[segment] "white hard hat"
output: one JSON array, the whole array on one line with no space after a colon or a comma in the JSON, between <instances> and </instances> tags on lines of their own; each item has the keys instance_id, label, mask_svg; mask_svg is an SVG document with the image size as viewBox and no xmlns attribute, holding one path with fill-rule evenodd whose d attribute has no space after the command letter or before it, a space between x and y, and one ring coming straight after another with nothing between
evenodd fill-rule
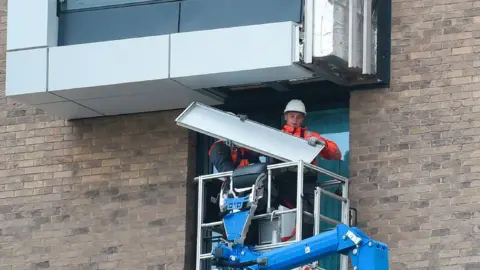
<instances>
[{"instance_id":1,"label":"white hard hat","mask_svg":"<svg viewBox=\"0 0 480 270\"><path fill-rule=\"evenodd\" d=\"M299 112L304 114L305 115L306 115L306 111L304 103L300 100L294 99L287 104L285 108L284 113L291 112Z\"/></svg>"}]
</instances>

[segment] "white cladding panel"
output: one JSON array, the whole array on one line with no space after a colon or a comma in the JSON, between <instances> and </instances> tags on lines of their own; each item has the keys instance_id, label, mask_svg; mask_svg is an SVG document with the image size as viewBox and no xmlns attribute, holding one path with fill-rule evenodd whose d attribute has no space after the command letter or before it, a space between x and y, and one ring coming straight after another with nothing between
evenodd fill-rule
<instances>
[{"instance_id":1,"label":"white cladding panel","mask_svg":"<svg viewBox=\"0 0 480 270\"><path fill-rule=\"evenodd\" d=\"M281 80L299 79L310 77L311 73L294 64L300 60L299 29L298 25L292 22L275 23L190 32L171 34L171 65L170 74L171 78L191 88L202 88L255 83Z\"/></svg>"},{"instance_id":2,"label":"white cladding panel","mask_svg":"<svg viewBox=\"0 0 480 270\"><path fill-rule=\"evenodd\" d=\"M323 146L312 147L302 138L296 137L278 130L258 123L250 120L242 122L238 117L214 108L198 103L193 102L176 120L177 124L181 126L218 139L230 140L234 142L238 145L258 152L265 155L279 159L283 161L295 161L302 160L308 164L317 157Z\"/></svg>"},{"instance_id":3,"label":"white cladding panel","mask_svg":"<svg viewBox=\"0 0 480 270\"><path fill-rule=\"evenodd\" d=\"M44 92L47 90L47 66L48 48L40 48L36 49L17 51L7 52L6 57L7 57L6 66L7 70L6 75L6 96L29 94Z\"/></svg>"},{"instance_id":4,"label":"white cladding panel","mask_svg":"<svg viewBox=\"0 0 480 270\"><path fill-rule=\"evenodd\" d=\"M169 72L169 35L155 36L75 45L50 48L49 61L49 91L82 88L87 87L111 85L152 80L167 79Z\"/></svg>"},{"instance_id":5,"label":"white cladding panel","mask_svg":"<svg viewBox=\"0 0 480 270\"><path fill-rule=\"evenodd\" d=\"M16 50L32 48L57 46L58 37L58 18L56 15L57 9L57 0L8 0L7 35L7 50Z\"/></svg>"}]
</instances>

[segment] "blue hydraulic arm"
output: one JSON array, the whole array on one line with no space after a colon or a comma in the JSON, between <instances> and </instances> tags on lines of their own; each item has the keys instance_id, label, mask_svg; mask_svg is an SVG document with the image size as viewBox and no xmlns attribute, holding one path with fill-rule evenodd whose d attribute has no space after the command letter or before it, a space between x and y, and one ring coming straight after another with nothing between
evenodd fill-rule
<instances>
[{"instance_id":1,"label":"blue hydraulic arm","mask_svg":"<svg viewBox=\"0 0 480 270\"><path fill-rule=\"evenodd\" d=\"M352 264L355 270L389 270L388 258L389 254L387 245L371 239L356 227L349 227L343 224L339 224L335 229L289 245L284 247L263 253L255 251L253 248L238 244L230 245L227 243L219 243L212 253L214 258L213 263L219 267L231 267L227 269L270 270L288 270L308 264L317 261L323 257L331 254L338 253L350 256Z\"/></svg>"},{"instance_id":2,"label":"blue hydraulic arm","mask_svg":"<svg viewBox=\"0 0 480 270\"><path fill-rule=\"evenodd\" d=\"M350 227L344 224L337 225L335 229L303 240L298 242L294 242L286 246L268 251L260 252L254 248L243 244L256 209L264 194L264 183L267 178L266 164L258 163L235 169L232 175L230 184L224 185L220 193L220 209L224 214L222 218L226 236L226 240L217 244L212 252L213 258L211 263L221 269L227 270L289 270L313 263L330 254L341 254L348 255L355 270L389 270L388 259L388 247L384 244L371 239L359 229L355 227Z\"/></svg>"}]
</instances>

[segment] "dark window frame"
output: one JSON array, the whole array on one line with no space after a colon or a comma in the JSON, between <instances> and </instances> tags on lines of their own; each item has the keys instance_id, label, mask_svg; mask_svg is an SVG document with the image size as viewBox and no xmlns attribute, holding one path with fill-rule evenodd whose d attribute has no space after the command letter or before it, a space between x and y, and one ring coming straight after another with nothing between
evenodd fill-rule
<instances>
[{"instance_id":1,"label":"dark window frame","mask_svg":"<svg viewBox=\"0 0 480 270\"><path fill-rule=\"evenodd\" d=\"M372 7L375 13L376 13L378 26L377 31L377 71L376 73L377 77L381 82L381 84L387 84L389 87L390 81L390 75L391 69L390 65L391 57L391 40L392 18L392 0L385 0L381 1L377 0L373 0Z\"/></svg>"},{"instance_id":2,"label":"dark window frame","mask_svg":"<svg viewBox=\"0 0 480 270\"><path fill-rule=\"evenodd\" d=\"M73 0L66 0L62 2L61 0L57 0L58 6L58 13L80 12L101 9L118 8L130 6L145 5L164 2L178 2L183 0L115 0L119 3L107 4L101 4L84 7L79 7L69 8L69 1ZM96 3L101 2L101 0L90 0L91 2Z\"/></svg>"}]
</instances>

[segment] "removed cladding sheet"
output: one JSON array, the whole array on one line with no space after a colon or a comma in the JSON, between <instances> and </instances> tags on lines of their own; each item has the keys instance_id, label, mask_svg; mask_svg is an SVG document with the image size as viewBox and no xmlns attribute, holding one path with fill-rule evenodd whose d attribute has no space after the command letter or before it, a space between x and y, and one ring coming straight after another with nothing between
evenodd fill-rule
<instances>
[{"instance_id":1,"label":"removed cladding sheet","mask_svg":"<svg viewBox=\"0 0 480 270\"><path fill-rule=\"evenodd\" d=\"M307 141L301 138L285 133L278 129L275 129L251 120L247 120L243 122L236 116L212 107L196 102L192 102L175 120L178 125L197 132L219 139L226 140L230 140L240 147L244 147L262 154L271 157L284 161L295 161L302 160L308 164L315 159L324 146L320 145L313 147L308 145Z\"/></svg>"}]
</instances>

